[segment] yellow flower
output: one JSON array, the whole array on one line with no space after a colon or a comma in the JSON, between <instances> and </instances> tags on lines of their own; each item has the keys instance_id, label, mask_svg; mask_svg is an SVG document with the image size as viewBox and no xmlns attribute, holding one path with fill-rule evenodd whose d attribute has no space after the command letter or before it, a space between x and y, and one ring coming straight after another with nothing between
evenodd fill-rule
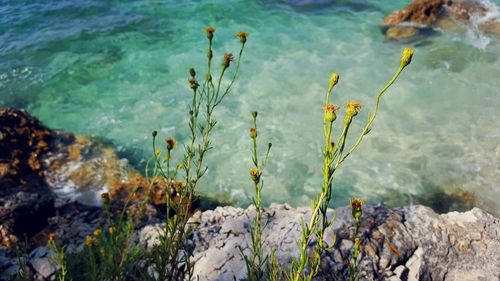
<instances>
[{"instance_id":1,"label":"yellow flower","mask_svg":"<svg viewBox=\"0 0 500 281\"><path fill-rule=\"evenodd\" d=\"M324 114L324 118L325 122L330 123L332 123L336 118L336 112L339 108L338 106L330 104L323 106Z\"/></svg>"},{"instance_id":2,"label":"yellow flower","mask_svg":"<svg viewBox=\"0 0 500 281\"><path fill-rule=\"evenodd\" d=\"M242 44L245 44L247 40L247 37L249 33L247 32L240 31L242 32L237 32L236 35L239 39Z\"/></svg>"},{"instance_id":3,"label":"yellow flower","mask_svg":"<svg viewBox=\"0 0 500 281\"><path fill-rule=\"evenodd\" d=\"M347 102L345 106L346 110L346 115L344 121L344 122L347 126L351 122L353 117L357 115L359 111L362 107L361 103L354 101L350 101L352 102Z\"/></svg>"},{"instance_id":4,"label":"yellow flower","mask_svg":"<svg viewBox=\"0 0 500 281\"><path fill-rule=\"evenodd\" d=\"M94 236L97 237L101 235L101 230L100 229L96 229L94 232Z\"/></svg>"},{"instance_id":5,"label":"yellow flower","mask_svg":"<svg viewBox=\"0 0 500 281\"><path fill-rule=\"evenodd\" d=\"M405 48L403 51L400 61L400 63L401 67L405 67L411 63L412 57L414 53L413 49L411 48Z\"/></svg>"},{"instance_id":6,"label":"yellow flower","mask_svg":"<svg viewBox=\"0 0 500 281\"><path fill-rule=\"evenodd\" d=\"M260 179L260 170L256 167L252 168L251 168L249 172L251 179L257 184L259 183Z\"/></svg>"},{"instance_id":7,"label":"yellow flower","mask_svg":"<svg viewBox=\"0 0 500 281\"><path fill-rule=\"evenodd\" d=\"M85 238L85 242L84 242L87 247L91 247L94 243L94 239L89 235L88 234Z\"/></svg>"},{"instance_id":8,"label":"yellow flower","mask_svg":"<svg viewBox=\"0 0 500 281\"><path fill-rule=\"evenodd\" d=\"M116 228L114 227L108 227L108 231L111 235L112 234L116 232Z\"/></svg>"}]
</instances>

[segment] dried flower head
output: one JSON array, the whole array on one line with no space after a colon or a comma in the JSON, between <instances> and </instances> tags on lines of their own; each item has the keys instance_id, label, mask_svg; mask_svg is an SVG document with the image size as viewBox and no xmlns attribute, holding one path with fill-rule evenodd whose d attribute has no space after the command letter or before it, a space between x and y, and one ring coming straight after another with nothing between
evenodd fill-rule
<instances>
[{"instance_id":1,"label":"dried flower head","mask_svg":"<svg viewBox=\"0 0 500 281\"><path fill-rule=\"evenodd\" d=\"M169 138L164 142L166 142L167 150L170 151L174 148L176 147L176 142L173 138Z\"/></svg>"},{"instance_id":2,"label":"dried flower head","mask_svg":"<svg viewBox=\"0 0 500 281\"><path fill-rule=\"evenodd\" d=\"M242 44L245 44L247 40L248 34L250 33L246 32L240 31L242 32L237 32L236 36L237 36Z\"/></svg>"},{"instance_id":3,"label":"dried flower head","mask_svg":"<svg viewBox=\"0 0 500 281\"><path fill-rule=\"evenodd\" d=\"M414 53L413 49L411 48L405 48L403 51L400 61L400 65L401 67L405 67L411 63L412 57Z\"/></svg>"},{"instance_id":4,"label":"dried flower head","mask_svg":"<svg viewBox=\"0 0 500 281\"><path fill-rule=\"evenodd\" d=\"M251 179L257 184L259 183L260 179L260 170L256 167L252 168L251 168L249 172Z\"/></svg>"},{"instance_id":5,"label":"dried flower head","mask_svg":"<svg viewBox=\"0 0 500 281\"><path fill-rule=\"evenodd\" d=\"M234 59L234 55L233 57L232 53L225 53L223 59L222 64L223 68L227 68L231 65L230 64Z\"/></svg>"},{"instance_id":6,"label":"dried flower head","mask_svg":"<svg viewBox=\"0 0 500 281\"><path fill-rule=\"evenodd\" d=\"M217 28L211 27L213 26L209 26L205 28L205 32L207 33L207 37L210 41L211 40L213 39L213 35L216 29Z\"/></svg>"},{"instance_id":7,"label":"dried flower head","mask_svg":"<svg viewBox=\"0 0 500 281\"><path fill-rule=\"evenodd\" d=\"M256 139L257 137L257 129L253 127L251 129L250 127L249 134L250 138L252 139Z\"/></svg>"},{"instance_id":8,"label":"dried flower head","mask_svg":"<svg viewBox=\"0 0 500 281\"><path fill-rule=\"evenodd\" d=\"M110 200L110 196L108 192L105 192L100 195L101 199L101 201L105 204L109 204Z\"/></svg>"},{"instance_id":9,"label":"dried flower head","mask_svg":"<svg viewBox=\"0 0 500 281\"><path fill-rule=\"evenodd\" d=\"M56 234L54 232L50 232L48 235L48 239L49 243L52 242L54 242L56 238Z\"/></svg>"},{"instance_id":10,"label":"dried flower head","mask_svg":"<svg viewBox=\"0 0 500 281\"><path fill-rule=\"evenodd\" d=\"M336 111L340 108L337 106L332 104L328 104L328 105L323 106L324 114L324 118L325 122L330 123L332 123L336 118Z\"/></svg>"},{"instance_id":11,"label":"dried flower head","mask_svg":"<svg viewBox=\"0 0 500 281\"><path fill-rule=\"evenodd\" d=\"M350 200L350 205L352 210L352 214L356 221L357 222L359 222L360 219L362 214L362 207L364 204L364 200L361 198L357 198L355 197Z\"/></svg>"},{"instance_id":12,"label":"dried flower head","mask_svg":"<svg viewBox=\"0 0 500 281\"><path fill-rule=\"evenodd\" d=\"M199 86L199 84L196 79L192 78L194 79L191 79L189 80L190 88L195 91L196 91Z\"/></svg>"}]
</instances>

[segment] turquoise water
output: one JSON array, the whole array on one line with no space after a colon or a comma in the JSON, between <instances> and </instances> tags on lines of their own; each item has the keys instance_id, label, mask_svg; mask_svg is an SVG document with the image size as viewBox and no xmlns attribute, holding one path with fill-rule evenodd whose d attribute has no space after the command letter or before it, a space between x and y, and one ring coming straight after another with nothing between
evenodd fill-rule
<instances>
[{"instance_id":1,"label":"turquoise water","mask_svg":"<svg viewBox=\"0 0 500 281\"><path fill-rule=\"evenodd\" d=\"M322 105L329 75L333 71L339 72L342 78L333 98L339 105L354 98L366 105L353 132L366 117L376 94L396 69L401 51L406 45L415 48L414 61L384 98L379 117L372 131L356 154L347 162L335 180L335 205L344 205L350 196L362 196L373 203L382 201L395 206L416 202L429 204L440 210L463 208L459 198L473 200L477 205L497 214L500 197L500 129L498 125L500 102L500 46L498 38L489 37L471 26L466 34L446 33L405 44L386 41L378 26L385 15L406 5L407 1L381 0L337 1L333 4L296 6L280 1L76 1L0 1L0 105L27 109L50 127L109 139L134 166L141 168L150 152L150 133L156 128L162 137L173 136L181 143L187 138L186 117L190 94L187 85L187 69L193 65L201 73L205 63L206 40L203 30L206 25L216 26L215 53L218 60L225 51L237 52L239 45L233 34L242 30L250 32L239 80L232 94L222 105L216 115L219 123L214 135L215 149L208 155L210 169L199 187L201 193L227 198L239 205L248 205L253 188L246 172L251 165L248 132L251 122L250 111L259 111L259 138L263 148L269 140L273 145L264 194L268 202L285 202L295 205L308 205L321 183ZM486 1L491 7L498 7L500 1Z\"/></svg>"}]
</instances>

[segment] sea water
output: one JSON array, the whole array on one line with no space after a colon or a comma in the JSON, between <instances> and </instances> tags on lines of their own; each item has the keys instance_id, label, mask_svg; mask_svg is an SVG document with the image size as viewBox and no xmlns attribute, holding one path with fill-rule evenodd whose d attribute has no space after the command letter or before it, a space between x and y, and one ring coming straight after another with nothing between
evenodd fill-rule
<instances>
[{"instance_id":1,"label":"sea water","mask_svg":"<svg viewBox=\"0 0 500 281\"><path fill-rule=\"evenodd\" d=\"M500 39L482 33L473 23L465 33L438 32L433 36L406 43L387 41L379 28L384 16L405 6L409 1L396 0L316 1L266 1L262 0L164 1L143 0L133 1L12 1L0 0L0 106L24 108L50 127L107 139L139 170L151 154L151 132L157 129L161 138L174 137L181 144L173 151L177 161L188 138L187 117L191 94L187 84L189 67L195 67L201 76L205 72L207 40L203 30L208 25L216 27L214 46L216 68L225 52L237 53L240 45L234 34L239 31L250 32L236 87L217 110L215 117L218 123L213 135L213 148L207 156L208 172L199 185L199 193L232 201L235 205L246 206L251 202L253 187L247 172L251 164L251 141L247 133L251 125L251 111L258 111L259 145L261 155L269 142L273 142L263 193L266 202L288 203L295 206L309 205L310 200L318 194L322 176L322 107L330 73L335 70L342 77L332 96L333 103L341 105L350 100L361 101L364 106L350 130L352 143L374 105L375 96L397 69L402 49L407 46L416 49L413 61L383 98L378 118L359 149L345 162L334 180L334 206L346 205L350 196L361 196L371 203L383 202L395 206L422 202L440 211L463 209L473 204L498 214L500 197L500 96ZM491 7L487 17L499 19L498 0L482 1Z\"/></svg>"}]
</instances>

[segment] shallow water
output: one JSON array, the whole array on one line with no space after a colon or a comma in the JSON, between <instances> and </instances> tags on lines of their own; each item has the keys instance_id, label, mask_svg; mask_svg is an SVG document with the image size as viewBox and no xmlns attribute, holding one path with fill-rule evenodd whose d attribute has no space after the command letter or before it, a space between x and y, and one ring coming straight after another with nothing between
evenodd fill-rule
<instances>
[{"instance_id":1,"label":"shallow water","mask_svg":"<svg viewBox=\"0 0 500 281\"><path fill-rule=\"evenodd\" d=\"M259 140L263 148L269 140L273 144L264 193L267 202L285 202L295 205L308 205L321 183L322 104L330 73L337 70L342 77L332 99L339 105L354 98L366 105L356 123L354 133L373 105L375 95L397 68L401 50L408 45L415 49L414 61L385 96L373 130L339 173L335 181L335 205L345 205L350 196L362 196L373 203L382 201L395 206L416 202L428 204L441 211L461 209L471 203L498 214L500 195L500 128L497 122L500 117L500 50L499 39L489 37L471 26L466 34L441 34L406 44L386 41L378 26L385 15L404 6L408 1L380 0L360 1L318 1L326 4L298 6L279 1L11 1L0 1L0 106L24 107L50 127L108 139L139 169L151 151L150 134L156 128L162 137L173 136L181 143L187 138L186 117L190 94L187 85L187 69L192 66L203 72L206 44L203 28L208 25L216 26L215 53L217 60L225 51L237 52L239 45L233 34L241 29L251 33L242 64L240 78L231 96L222 104L216 116L219 123L214 135L215 148L209 155L210 168L200 187L200 192L229 199L239 205L249 204L253 189L246 170L251 166L248 130L251 124L251 110L259 111ZM498 7L500 1L487 1L493 7ZM491 17L498 17L498 11L493 11Z\"/></svg>"}]
</instances>

